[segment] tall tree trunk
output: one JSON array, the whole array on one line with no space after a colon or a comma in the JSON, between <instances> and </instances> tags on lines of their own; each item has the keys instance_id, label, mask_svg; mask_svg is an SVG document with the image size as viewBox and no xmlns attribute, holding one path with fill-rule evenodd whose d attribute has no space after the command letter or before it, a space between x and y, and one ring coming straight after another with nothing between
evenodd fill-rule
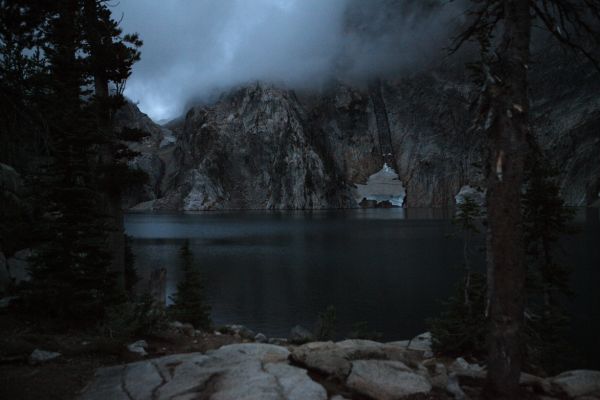
<instances>
[{"instance_id":1,"label":"tall tree trunk","mask_svg":"<svg viewBox=\"0 0 600 400\"><path fill-rule=\"evenodd\" d=\"M529 107L527 75L531 29L531 20L528 0L505 0L503 35L497 51L497 60L491 65L488 90L487 131L489 148L487 179L488 237L487 242L487 258L489 299L488 307L490 327L488 369L486 392L492 398L517 398L521 366L521 335L525 297L524 290L526 273L521 208L521 193L524 177L524 166L529 147L528 137L529 133L528 112Z\"/></svg>"},{"instance_id":2,"label":"tall tree trunk","mask_svg":"<svg viewBox=\"0 0 600 400\"><path fill-rule=\"evenodd\" d=\"M101 145L98 156L99 165L105 169L111 167L116 163L111 149L110 138L112 128L108 103L109 91L109 83L106 74L106 68L103 63L105 57L102 42L97 0L84 0L84 12L86 20L86 36L90 46L94 81L94 86L97 109L98 127L107 138L107 144ZM108 236L110 252L112 256L111 269L118 273L124 272L125 262L125 244L123 214L121 206L121 197L120 188L114 187L104 193L104 203L105 211L108 216L111 230Z\"/></svg>"}]
</instances>

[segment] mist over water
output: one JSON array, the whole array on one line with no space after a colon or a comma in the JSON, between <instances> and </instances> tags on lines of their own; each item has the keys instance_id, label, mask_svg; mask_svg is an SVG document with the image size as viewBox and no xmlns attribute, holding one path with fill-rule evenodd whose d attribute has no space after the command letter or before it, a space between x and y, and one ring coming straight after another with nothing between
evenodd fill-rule
<instances>
[{"instance_id":1,"label":"mist over water","mask_svg":"<svg viewBox=\"0 0 600 400\"><path fill-rule=\"evenodd\" d=\"M258 80L298 88L317 89L334 78L357 81L392 73L396 74L422 68L440 55L463 12L460 2L401 0L203 0L195 1L123 0L112 9L117 17L121 15L124 32L139 32L144 42L141 61L135 65L133 74L124 93L155 120L178 117L191 102L211 101L228 88Z\"/></svg>"}]
</instances>

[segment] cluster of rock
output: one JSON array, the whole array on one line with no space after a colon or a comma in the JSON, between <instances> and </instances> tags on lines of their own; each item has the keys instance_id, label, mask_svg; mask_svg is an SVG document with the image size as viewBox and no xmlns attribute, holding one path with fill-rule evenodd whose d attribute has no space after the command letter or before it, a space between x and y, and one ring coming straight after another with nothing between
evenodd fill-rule
<instances>
[{"instance_id":1,"label":"cluster of rock","mask_svg":"<svg viewBox=\"0 0 600 400\"><path fill-rule=\"evenodd\" d=\"M431 335L427 333L408 341L383 343L367 340L346 340L338 342L315 342L286 346L264 343L245 343L228 345L206 353L193 353L173 355L98 370L93 381L84 391L81 400L117 399L138 400L151 399L280 400L339 400L357 398L384 400L419 398L435 394L436 398L460 399L477 398L486 375L485 368L460 357L454 360L436 359L431 351ZM600 371L579 370L566 372L554 377L545 379L527 374L521 375L521 385L534 397L545 400L562 399L592 400L600 398ZM227 328L241 336L250 337L254 333L240 325L232 325Z\"/></svg>"},{"instance_id":2,"label":"cluster of rock","mask_svg":"<svg viewBox=\"0 0 600 400\"><path fill-rule=\"evenodd\" d=\"M303 345L292 350L291 359L294 362L340 383L352 393L357 393L375 399L389 400L405 398L412 395L425 394L435 391L449 395L456 399L464 399L477 396L486 377L485 368L475 363L470 363L461 357L452 361L435 359L431 352L431 336L425 333L410 341L383 343L365 340L347 340L335 343L331 342L316 342ZM600 371L577 370L563 373L555 377L546 379L523 373L521 377L521 384L534 395L547 400L556 398L589 399L600 398L600 383Z\"/></svg>"},{"instance_id":3,"label":"cluster of rock","mask_svg":"<svg viewBox=\"0 0 600 400\"><path fill-rule=\"evenodd\" d=\"M214 333L218 335L224 333L232 335L238 340L253 341L259 343L265 343L284 346L290 344L305 343L309 341L314 340L314 336L311 332L300 326L296 326L291 329L289 338L272 337L268 338L264 333L257 333L243 325L232 324L230 325L225 325Z\"/></svg>"}]
</instances>

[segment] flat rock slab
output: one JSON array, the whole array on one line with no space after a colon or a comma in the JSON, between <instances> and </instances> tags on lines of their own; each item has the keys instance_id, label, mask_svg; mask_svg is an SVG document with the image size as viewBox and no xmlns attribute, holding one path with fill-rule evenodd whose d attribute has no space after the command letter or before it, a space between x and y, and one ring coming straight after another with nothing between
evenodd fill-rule
<instances>
[{"instance_id":1,"label":"flat rock slab","mask_svg":"<svg viewBox=\"0 0 600 400\"><path fill-rule=\"evenodd\" d=\"M432 336L430 332L426 332L417 336L410 340L397 341L393 342L389 342L388 345L403 348L409 350L421 352L424 358L429 358L433 357L432 346Z\"/></svg>"},{"instance_id":2,"label":"flat rock slab","mask_svg":"<svg viewBox=\"0 0 600 400\"><path fill-rule=\"evenodd\" d=\"M433 388L427 379L421 375L415 373L402 362L395 361L373 360L360 360L352 362L352 370L347 380L347 386L360 393L376 400L398 400L413 395L429 393Z\"/></svg>"},{"instance_id":3,"label":"flat rock slab","mask_svg":"<svg viewBox=\"0 0 600 400\"><path fill-rule=\"evenodd\" d=\"M399 346L392 344L385 344L367 340L356 340L346 340L335 343L331 342L311 342L294 348L291 357L293 361L310 369L327 375L342 381L347 377L351 369L351 362L357 360L380 360L399 361L412 367L416 367L422 359L422 353L414 350L407 350L405 346Z\"/></svg>"},{"instance_id":4,"label":"flat rock slab","mask_svg":"<svg viewBox=\"0 0 600 400\"><path fill-rule=\"evenodd\" d=\"M339 380L344 380L349 374L351 367L351 363L344 350L332 342L313 342L295 348L292 352L292 359L296 362L308 368L333 377Z\"/></svg>"},{"instance_id":5,"label":"flat rock slab","mask_svg":"<svg viewBox=\"0 0 600 400\"><path fill-rule=\"evenodd\" d=\"M600 371L586 370L574 370L570 371L564 372L551 379L552 385L571 398L578 398L582 396L595 396L600 398Z\"/></svg>"},{"instance_id":6,"label":"flat rock slab","mask_svg":"<svg viewBox=\"0 0 600 400\"><path fill-rule=\"evenodd\" d=\"M204 354L200 353L178 354L110 368L102 368L97 371L95 378L82 395L81 400L188 400L196 399L219 400L327 400L327 394L322 386L310 379L306 371L287 364L289 351L282 347L266 344L251 343L230 345Z\"/></svg>"}]
</instances>

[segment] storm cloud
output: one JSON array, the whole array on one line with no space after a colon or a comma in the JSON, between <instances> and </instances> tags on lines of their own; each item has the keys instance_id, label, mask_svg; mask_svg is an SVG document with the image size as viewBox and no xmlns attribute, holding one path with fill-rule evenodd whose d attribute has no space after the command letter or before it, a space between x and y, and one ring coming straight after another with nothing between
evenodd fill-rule
<instances>
[{"instance_id":1,"label":"storm cloud","mask_svg":"<svg viewBox=\"0 0 600 400\"><path fill-rule=\"evenodd\" d=\"M209 100L231 87L257 80L280 84L295 88L319 88L333 78L357 80L420 68L446 45L451 30L463 13L458 1L443 6L433 0L131 0L121 0L113 9L114 16L119 20L125 32L138 32L144 41L142 60L135 65L133 73L127 84L125 94L155 120L178 117L192 100Z\"/></svg>"}]
</instances>

